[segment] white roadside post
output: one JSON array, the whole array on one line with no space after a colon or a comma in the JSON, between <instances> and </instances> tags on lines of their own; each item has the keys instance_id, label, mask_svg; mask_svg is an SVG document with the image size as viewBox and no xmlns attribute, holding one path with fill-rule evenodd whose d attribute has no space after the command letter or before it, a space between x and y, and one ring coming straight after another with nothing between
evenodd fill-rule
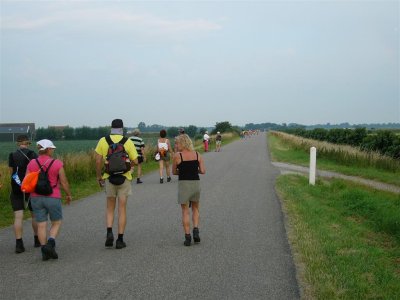
<instances>
[{"instance_id":1,"label":"white roadside post","mask_svg":"<svg viewBox=\"0 0 400 300\"><path fill-rule=\"evenodd\" d=\"M309 184L311 185L315 185L316 171L316 149L315 147L311 147L310 150L310 161L309 178Z\"/></svg>"}]
</instances>

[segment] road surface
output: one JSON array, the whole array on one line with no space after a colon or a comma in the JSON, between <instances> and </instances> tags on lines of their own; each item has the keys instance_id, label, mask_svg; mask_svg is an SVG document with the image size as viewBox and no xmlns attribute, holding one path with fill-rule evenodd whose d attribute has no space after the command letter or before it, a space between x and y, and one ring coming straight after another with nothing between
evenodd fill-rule
<instances>
[{"instance_id":1,"label":"road surface","mask_svg":"<svg viewBox=\"0 0 400 300\"><path fill-rule=\"evenodd\" d=\"M300 297L293 261L284 226L284 219L279 201L274 190L274 181L279 171L271 165L267 151L265 134L238 141L223 147L221 153L211 152L204 155L207 174L201 177L200 232L201 244L183 247L184 236L181 224L181 212L177 202L177 177L170 183L160 184L157 171L144 177L141 185L133 184L133 193L128 202L128 221L124 238L128 247L120 250L105 248L105 195L101 192L64 207L64 221L57 242L58 260L41 261L40 250L34 247L29 220L24 222L24 237L26 252L18 255L13 252L15 243L12 227L0 230L0 294L2 299L171 299L296 299ZM114 223L114 235L117 230Z\"/></svg>"}]
</instances>

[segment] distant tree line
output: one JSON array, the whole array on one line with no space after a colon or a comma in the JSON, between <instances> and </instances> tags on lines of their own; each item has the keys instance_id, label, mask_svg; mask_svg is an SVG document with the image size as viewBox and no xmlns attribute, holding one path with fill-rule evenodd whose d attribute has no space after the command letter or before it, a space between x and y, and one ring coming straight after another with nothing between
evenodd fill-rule
<instances>
[{"instance_id":1,"label":"distant tree line","mask_svg":"<svg viewBox=\"0 0 400 300\"><path fill-rule=\"evenodd\" d=\"M36 130L35 137L36 140L46 139L57 140L94 140L99 139L104 136L110 134L110 126L101 127L97 127L93 128L85 126L75 128L67 126L65 127L57 127L39 128ZM126 134L126 129L124 129L124 130Z\"/></svg>"},{"instance_id":2,"label":"distant tree line","mask_svg":"<svg viewBox=\"0 0 400 300\"><path fill-rule=\"evenodd\" d=\"M397 135L395 131L391 130L379 130L371 131L364 128L346 129L332 129L328 130L323 128L316 128L312 130L307 130L303 128L288 128L282 131L307 138L339 144L346 144L357 147L366 151L376 151L384 155L390 156L397 159L400 159L400 135Z\"/></svg>"},{"instance_id":3,"label":"distant tree line","mask_svg":"<svg viewBox=\"0 0 400 300\"><path fill-rule=\"evenodd\" d=\"M305 125L294 123L290 123L288 124L284 123L280 124L272 123L262 123L258 124L250 123L246 124L244 128L246 130L278 130L298 128L308 129L309 130L318 128L331 129L335 129L339 128L343 129L356 128L379 129L400 129L400 123L382 123L360 124L352 124L345 122L346 123L335 124L325 123L327 124Z\"/></svg>"}]
</instances>

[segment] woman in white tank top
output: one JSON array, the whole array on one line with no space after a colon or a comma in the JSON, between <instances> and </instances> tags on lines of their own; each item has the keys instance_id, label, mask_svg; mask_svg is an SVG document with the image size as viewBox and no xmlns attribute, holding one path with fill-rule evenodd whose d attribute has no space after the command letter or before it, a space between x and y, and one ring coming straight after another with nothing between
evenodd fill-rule
<instances>
[{"instance_id":1,"label":"woman in white tank top","mask_svg":"<svg viewBox=\"0 0 400 300\"><path fill-rule=\"evenodd\" d=\"M159 166L160 182L162 185L163 181L163 176L164 164L167 176L167 182L171 182L170 169L169 163L170 159L170 155L171 147L169 140L166 137L166 132L164 129L160 131L160 138L158 139L157 146L157 151L160 155Z\"/></svg>"}]
</instances>

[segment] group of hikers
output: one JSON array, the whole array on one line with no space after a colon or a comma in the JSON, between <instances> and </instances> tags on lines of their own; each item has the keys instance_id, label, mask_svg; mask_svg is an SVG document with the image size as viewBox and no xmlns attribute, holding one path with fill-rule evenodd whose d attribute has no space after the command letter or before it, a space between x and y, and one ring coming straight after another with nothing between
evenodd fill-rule
<instances>
[{"instance_id":1,"label":"group of hikers","mask_svg":"<svg viewBox=\"0 0 400 300\"><path fill-rule=\"evenodd\" d=\"M72 201L71 191L62 161L58 159L53 158L56 147L51 140L43 139L36 142L38 153L28 148L31 143L27 135L21 135L17 137L18 150L9 154L9 167L11 175L11 190L10 199L14 214L14 229L16 241L15 252L20 253L25 251L24 243L22 238L23 222L23 213L25 208L29 208L32 218L32 227L34 235L34 246L41 249L42 260L57 259L58 255L56 251L56 238L59 232L63 217L60 187L64 190L67 205ZM96 178L100 186L105 188L106 198L106 234L105 247L114 247L114 239L113 229L115 208L118 202L118 233L115 243L115 249L125 248L124 234L126 225L126 206L128 197L132 192L133 169L137 166L137 184L143 183L141 179L142 172L141 164L146 161L144 150L145 145L139 131L135 131L133 137L129 138L123 135L123 121L119 119L114 119L111 124L111 133L99 140L95 149L96 163ZM178 203L181 207L182 213L182 223L185 236L184 241L184 246L190 246L192 242L192 235L194 243L200 243L199 228L200 174L206 174L203 158L194 148L192 141L182 128L175 140L174 150L172 149L165 130L160 131L155 159L159 161L160 169L160 183L164 183L163 174L165 168L167 175L167 182L171 182L171 173L178 176ZM30 178L29 173L45 174L40 177L35 190L28 194L21 189L25 179ZM203 137L204 151L208 151L208 143L210 138L207 131ZM216 142L216 151L220 151L221 143L221 136L218 131ZM48 184L48 190L38 189L39 183L46 180ZM190 230L190 207L192 212L192 234ZM172 156L172 171L169 165ZM48 218L50 218L50 228L48 228Z\"/></svg>"}]
</instances>

